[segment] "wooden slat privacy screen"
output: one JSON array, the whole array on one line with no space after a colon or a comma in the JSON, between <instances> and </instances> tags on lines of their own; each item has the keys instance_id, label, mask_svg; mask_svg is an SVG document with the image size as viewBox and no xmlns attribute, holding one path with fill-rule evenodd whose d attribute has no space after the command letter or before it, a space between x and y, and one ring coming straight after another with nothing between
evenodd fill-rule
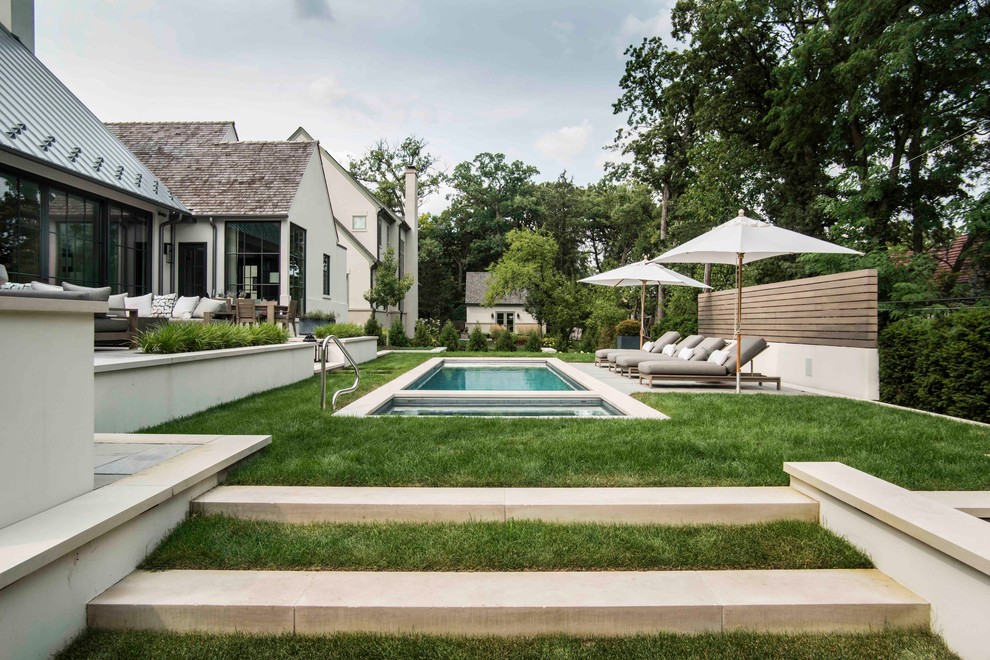
<instances>
[{"instance_id":1,"label":"wooden slat privacy screen","mask_svg":"<svg viewBox=\"0 0 990 660\"><path fill-rule=\"evenodd\" d=\"M877 344L878 322L877 318L878 286L876 269L858 271L743 288L742 321L742 336L760 336L771 342L875 348ZM732 337L734 330L736 291L730 290L701 294L699 298L699 333L708 336Z\"/></svg>"}]
</instances>

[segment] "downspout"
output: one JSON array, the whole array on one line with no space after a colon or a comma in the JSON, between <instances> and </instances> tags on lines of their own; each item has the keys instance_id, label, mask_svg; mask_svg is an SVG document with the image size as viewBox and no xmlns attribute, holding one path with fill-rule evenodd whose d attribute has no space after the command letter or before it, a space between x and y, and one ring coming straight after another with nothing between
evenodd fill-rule
<instances>
[{"instance_id":1,"label":"downspout","mask_svg":"<svg viewBox=\"0 0 990 660\"><path fill-rule=\"evenodd\" d=\"M212 242L212 253L211 294L215 297L217 293L217 228L213 216L210 216L208 220L212 228L213 241Z\"/></svg>"}]
</instances>

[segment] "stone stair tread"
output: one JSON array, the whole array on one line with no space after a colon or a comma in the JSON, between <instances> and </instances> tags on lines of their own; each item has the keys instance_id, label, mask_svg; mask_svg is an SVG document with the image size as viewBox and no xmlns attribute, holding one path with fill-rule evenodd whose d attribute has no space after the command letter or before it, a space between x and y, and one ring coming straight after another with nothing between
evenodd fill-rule
<instances>
[{"instance_id":1,"label":"stone stair tread","mask_svg":"<svg viewBox=\"0 0 990 660\"><path fill-rule=\"evenodd\" d=\"M686 523L746 523L788 519L817 521L818 504L812 499L788 487L656 488L477 488L225 486L217 488L196 499L192 504L193 511L290 522L336 521L343 522L388 520L445 521L528 519L571 521Z\"/></svg>"},{"instance_id":2,"label":"stone stair tread","mask_svg":"<svg viewBox=\"0 0 990 660\"><path fill-rule=\"evenodd\" d=\"M695 632L743 629L789 632L810 631L853 631L929 625L929 604L874 569L841 570L609 572L525 572L521 573L415 572L194 571L135 572L89 603L88 625L96 628L259 633L408 632L505 635L549 633L619 635L662 631Z\"/></svg>"}]
</instances>

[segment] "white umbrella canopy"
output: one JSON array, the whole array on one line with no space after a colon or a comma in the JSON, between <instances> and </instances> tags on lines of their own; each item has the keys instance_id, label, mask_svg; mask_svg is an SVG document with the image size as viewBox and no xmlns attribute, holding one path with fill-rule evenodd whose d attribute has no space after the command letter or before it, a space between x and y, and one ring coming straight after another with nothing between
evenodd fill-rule
<instances>
[{"instance_id":1,"label":"white umbrella canopy","mask_svg":"<svg viewBox=\"0 0 990 660\"><path fill-rule=\"evenodd\" d=\"M647 284L690 286L704 288L712 288L705 284L651 261L644 260L581 279L578 282L612 287L641 286L641 317L640 348L644 340L645 294L645 288Z\"/></svg>"},{"instance_id":2,"label":"white umbrella canopy","mask_svg":"<svg viewBox=\"0 0 990 660\"><path fill-rule=\"evenodd\" d=\"M733 264L737 265L737 301L735 327L737 393L740 389L741 360L742 270L743 264L775 256L804 253L863 254L857 251L750 218L740 209L738 216L693 239L670 250L651 261L658 263L712 263Z\"/></svg>"}]
</instances>

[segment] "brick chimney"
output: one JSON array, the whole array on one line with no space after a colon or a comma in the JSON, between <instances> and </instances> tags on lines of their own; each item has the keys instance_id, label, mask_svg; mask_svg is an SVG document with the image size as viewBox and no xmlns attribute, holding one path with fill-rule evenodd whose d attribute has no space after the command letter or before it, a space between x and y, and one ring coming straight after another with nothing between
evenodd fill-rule
<instances>
[{"instance_id":1,"label":"brick chimney","mask_svg":"<svg viewBox=\"0 0 990 660\"><path fill-rule=\"evenodd\" d=\"M35 39L34 0L0 0L0 23L16 37L34 54L35 48Z\"/></svg>"}]
</instances>

